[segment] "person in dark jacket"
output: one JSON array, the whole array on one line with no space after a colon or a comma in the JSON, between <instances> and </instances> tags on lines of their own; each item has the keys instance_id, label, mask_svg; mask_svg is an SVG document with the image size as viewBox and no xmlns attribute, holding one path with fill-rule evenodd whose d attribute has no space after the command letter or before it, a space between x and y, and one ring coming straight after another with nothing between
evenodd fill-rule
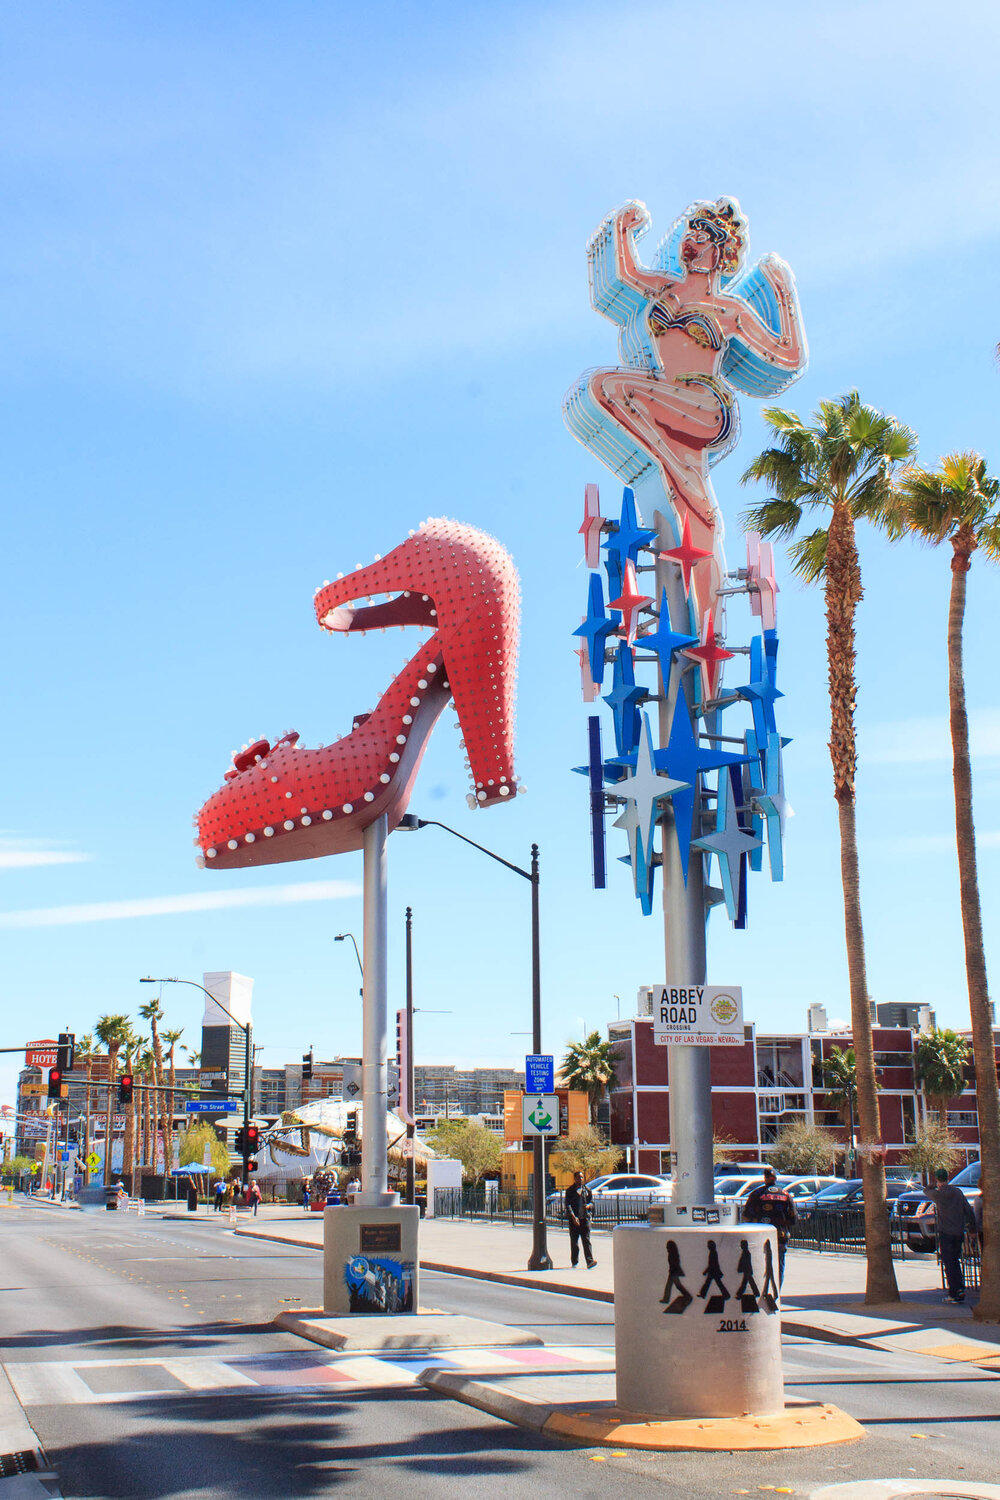
<instances>
[{"instance_id":1,"label":"person in dark jacket","mask_svg":"<svg viewBox=\"0 0 1000 1500\"><path fill-rule=\"evenodd\" d=\"M949 1183L947 1170L940 1168L936 1173L937 1187L927 1189L928 1195L935 1205L936 1231L940 1256L948 1290L946 1302L959 1305L965 1301L965 1284L961 1256L966 1232L976 1233L976 1220L972 1206L961 1189Z\"/></svg>"},{"instance_id":2,"label":"person in dark jacket","mask_svg":"<svg viewBox=\"0 0 1000 1500\"><path fill-rule=\"evenodd\" d=\"M591 1269L596 1263L591 1249L590 1226L593 1198L592 1191L585 1185L582 1171L577 1171L570 1187L565 1191L565 1205L569 1229L572 1267L576 1267L578 1263L580 1243L582 1242L586 1264Z\"/></svg>"},{"instance_id":3,"label":"person in dark jacket","mask_svg":"<svg viewBox=\"0 0 1000 1500\"><path fill-rule=\"evenodd\" d=\"M764 1167L764 1182L748 1194L743 1207L742 1222L769 1223L775 1228L778 1242L779 1272L779 1288L783 1280L786 1247L789 1232L796 1219L794 1204L790 1195L778 1186L776 1174L772 1167Z\"/></svg>"}]
</instances>

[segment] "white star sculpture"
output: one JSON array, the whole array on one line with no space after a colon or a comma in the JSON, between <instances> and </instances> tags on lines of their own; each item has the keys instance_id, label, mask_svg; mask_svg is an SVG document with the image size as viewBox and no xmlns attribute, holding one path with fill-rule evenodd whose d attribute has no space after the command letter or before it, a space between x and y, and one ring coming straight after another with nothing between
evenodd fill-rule
<instances>
[{"instance_id":1,"label":"white star sculpture","mask_svg":"<svg viewBox=\"0 0 1000 1500\"><path fill-rule=\"evenodd\" d=\"M652 735L647 712L642 711L636 769L617 784L615 794L634 805L634 819L629 809L619 823L629 832L630 846L635 838L635 848L647 868L652 864L655 827L660 814L659 803L676 791L688 788L690 784L657 772L654 764ZM634 822L634 835L630 825Z\"/></svg>"}]
</instances>

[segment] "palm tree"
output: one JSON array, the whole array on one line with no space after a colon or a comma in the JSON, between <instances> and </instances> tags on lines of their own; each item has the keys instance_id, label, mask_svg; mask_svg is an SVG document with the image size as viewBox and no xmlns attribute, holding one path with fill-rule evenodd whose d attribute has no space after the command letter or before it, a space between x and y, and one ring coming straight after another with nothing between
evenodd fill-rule
<instances>
[{"instance_id":1,"label":"palm tree","mask_svg":"<svg viewBox=\"0 0 1000 1500\"><path fill-rule=\"evenodd\" d=\"M156 1135L152 1155L155 1163L159 1133L163 1129L162 1110L163 1052L157 1024L164 1014L159 998L154 998L149 1002L140 1007L140 1015L150 1023L151 1040L153 1056L153 1108L152 1113Z\"/></svg>"},{"instance_id":2,"label":"palm tree","mask_svg":"<svg viewBox=\"0 0 1000 1500\"><path fill-rule=\"evenodd\" d=\"M855 1105L857 1097L857 1061L854 1049L837 1048L822 1061L822 1069L824 1092L830 1106L839 1113L845 1129L848 1133L848 1152L853 1155L854 1147ZM845 1176L850 1175L845 1169Z\"/></svg>"},{"instance_id":3,"label":"palm tree","mask_svg":"<svg viewBox=\"0 0 1000 1500\"><path fill-rule=\"evenodd\" d=\"M147 1039L136 1060L136 1072L145 1082L141 1100L142 1144L141 1159L144 1166L153 1169L153 1144L152 1115L154 1092L152 1085L154 1074L154 1060L151 1046Z\"/></svg>"},{"instance_id":4,"label":"palm tree","mask_svg":"<svg viewBox=\"0 0 1000 1500\"><path fill-rule=\"evenodd\" d=\"M167 1045L166 1059L169 1072L169 1078L166 1098L167 1106L165 1113L167 1124L164 1142L164 1153L165 1171L169 1173L172 1159L172 1139L173 1129L172 1122L176 1107L175 1100L176 1069L175 1060L175 1049L183 1033L183 1028L163 1031L163 1040Z\"/></svg>"},{"instance_id":5,"label":"palm tree","mask_svg":"<svg viewBox=\"0 0 1000 1500\"><path fill-rule=\"evenodd\" d=\"M885 524L891 500L893 473L912 459L916 446L915 434L892 418L864 404L854 390L835 400L822 402L810 428L793 412L772 408L763 414L777 441L753 460L742 482L766 482L776 493L746 513L744 524L763 535L792 538L807 512L825 511L827 524L799 538L790 549L795 573L809 582L823 581L827 623L827 653L831 724L830 751L839 826L846 948L851 1004L852 1036L857 1062L858 1109L862 1144L874 1145L881 1135L861 909L855 799L856 743L854 716L856 693L855 617L863 594L855 528L859 518ZM866 1303L886 1303L900 1299L892 1261L883 1163L869 1152L863 1155L867 1272Z\"/></svg>"},{"instance_id":6,"label":"palm tree","mask_svg":"<svg viewBox=\"0 0 1000 1500\"><path fill-rule=\"evenodd\" d=\"M974 1316L980 1321L1000 1322L1000 1099L995 1061L992 1010L988 992L972 800L972 777L964 676L963 635L967 580L973 554L978 548L994 561L1000 560L1000 482L987 472L985 461L976 453L947 454L937 472L913 468L904 474L898 488L902 520L908 531L934 546L947 542L952 547L950 596L947 629L950 723L953 757L953 780L962 923L975 1068L983 1192L983 1240L982 1291Z\"/></svg>"},{"instance_id":7,"label":"palm tree","mask_svg":"<svg viewBox=\"0 0 1000 1500\"><path fill-rule=\"evenodd\" d=\"M91 1105L91 1082L94 1058L98 1053L93 1034L89 1033L78 1038L75 1048L75 1062L83 1062L86 1066L85 1105L84 1110L84 1147L81 1155L84 1162L84 1183L89 1183L90 1168L87 1164L91 1146L90 1127Z\"/></svg>"},{"instance_id":8,"label":"palm tree","mask_svg":"<svg viewBox=\"0 0 1000 1500\"><path fill-rule=\"evenodd\" d=\"M965 1067L969 1057L969 1048L965 1039L952 1030L935 1028L917 1038L915 1077L921 1084L926 1098L932 1102L938 1111L940 1126L947 1127L947 1109L949 1101L965 1089Z\"/></svg>"},{"instance_id":9,"label":"palm tree","mask_svg":"<svg viewBox=\"0 0 1000 1500\"><path fill-rule=\"evenodd\" d=\"M112 1135L113 1097L118 1055L130 1030L129 1017L123 1014L107 1014L100 1017L94 1027L94 1034L106 1049L108 1058L108 1082L104 1148L103 1181L106 1186L110 1183L112 1148Z\"/></svg>"},{"instance_id":10,"label":"palm tree","mask_svg":"<svg viewBox=\"0 0 1000 1500\"><path fill-rule=\"evenodd\" d=\"M560 1073L568 1088L583 1091L588 1094L591 1126L596 1127L598 1107L606 1092L617 1080L611 1044L602 1040L598 1031L593 1031L581 1042L567 1043L567 1052L560 1067Z\"/></svg>"}]
</instances>

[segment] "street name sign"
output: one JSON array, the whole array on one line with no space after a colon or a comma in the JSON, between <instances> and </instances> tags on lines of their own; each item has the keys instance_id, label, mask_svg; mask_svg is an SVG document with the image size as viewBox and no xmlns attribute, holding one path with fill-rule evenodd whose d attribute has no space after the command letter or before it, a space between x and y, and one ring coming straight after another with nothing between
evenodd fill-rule
<instances>
[{"instance_id":1,"label":"street name sign","mask_svg":"<svg viewBox=\"0 0 1000 1500\"><path fill-rule=\"evenodd\" d=\"M529 1093L522 1097L522 1137L546 1137L559 1138L559 1099L556 1093Z\"/></svg>"},{"instance_id":2,"label":"street name sign","mask_svg":"<svg viewBox=\"0 0 1000 1500\"><path fill-rule=\"evenodd\" d=\"M554 1088L554 1059L552 1055L532 1054L525 1057L526 1089L528 1093L551 1094Z\"/></svg>"},{"instance_id":3,"label":"street name sign","mask_svg":"<svg viewBox=\"0 0 1000 1500\"><path fill-rule=\"evenodd\" d=\"M239 1111L242 1106L236 1100L190 1100L185 1102L185 1111L191 1113L205 1112L218 1113L234 1113Z\"/></svg>"},{"instance_id":4,"label":"street name sign","mask_svg":"<svg viewBox=\"0 0 1000 1500\"><path fill-rule=\"evenodd\" d=\"M653 1042L659 1045L722 1045L735 1046L744 1044L742 987L697 985L667 985L651 986L652 1002Z\"/></svg>"}]
</instances>

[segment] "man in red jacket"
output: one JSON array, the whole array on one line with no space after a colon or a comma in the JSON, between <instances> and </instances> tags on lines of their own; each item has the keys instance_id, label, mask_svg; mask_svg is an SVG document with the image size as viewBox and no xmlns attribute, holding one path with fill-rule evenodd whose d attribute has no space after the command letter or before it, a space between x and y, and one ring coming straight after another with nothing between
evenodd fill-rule
<instances>
[{"instance_id":1,"label":"man in red jacket","mask_svg":"<svg viewBox=\"0 0 1000 1500\"><path fill-rule=\"evenodd\" d=\"M772 1167L764 1167L764 1183L748 1193L743 1209L743 1222L770 1223L776 1230L778 1245L779 1269L779 1288L783 1280L786 1247L789 1231L796 1221L796 1215L793 1200L789 1194L778 1186L776 1173Z\"/></svg>"}]
</instances>

